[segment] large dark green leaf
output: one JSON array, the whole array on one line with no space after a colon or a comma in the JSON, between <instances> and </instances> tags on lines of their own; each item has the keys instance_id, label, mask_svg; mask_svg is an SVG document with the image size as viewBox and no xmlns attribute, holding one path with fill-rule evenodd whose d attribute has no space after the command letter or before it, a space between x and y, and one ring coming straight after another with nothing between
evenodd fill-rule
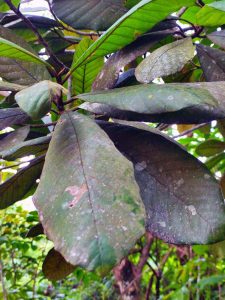
<instances>
[{"instance_id":1,"label":"large dark green leaf","mask_svg":"<svg viewBox=\"0 0 225 300\"><path fill-rule=\"evenodd\" d=\"M92 61L88 62L84 65L80 66L73 74L73 87L72 92L73 90L73 95L77 95L83 93L90 92L91 90L92 84L96 77L100 71L104 64L104 61L103 56ZM77 60L82 56L83 52L85 52L93 43L93 41L89 38L84 38L76 48L74 59Z\"/></svg>"},{"instance_id":2,"label":"large dark green leaf","mask_svg":"<svg viewBox=\"0 0 225 300\"><path fill-rule=\"evenodd\" d=\"M42 269L45 276L50 280L54 281L63 279L75 270L75 266L72 265L67 262L66 261L62 255L53 248L54 249L51 249L45 259Z\"/></svg>"},{"instance_id":3,"label":"large dark green leaf","mask_svg":"<svg viewBox=\"0 0 225 300\"><path fill-rule=\"evenodd\" d=\"M34 202L39 212L40 219L47 235L54 243L55 249L61 253L70 264L85 266L89 271L97 268L106 269L111 268L125 256L134 245L136 241L144 232L144 214L138 188L134 178L132 164L120 154L106 134L90 118L74 113L65 113L57 125L52 138L47 155L42 177L34 198Z\"/></svg>"},{"instance_id":4,"label":"large dark green leaf","mask_svg":"<svg viewBox=\"0 0 225 300\"><path fill-rule=\"evenodd\" d=\"M149 83L156 78L165 76L173 74L179 71L183 68L186 63L194 57L195 48L192 43L192 38L185 38L165 45L157 49L153 52L139 64L135 71L135 75L138 81L142 83Z\"/></svg>"},{"instance_id":5,"label":"large dark green leaf","mask_svg":"<svg viewBox=\"0 0 225 300\"><path fill-rule=\"evenodd\" d=\"M221 81L225 80L225 52L208 46L201 45L197 45L197 47L196 47L199 60L204 73L204 78L205 76L206 81Z\"/></svg>"},{"instance_id":6,"label":"large dark green leaf","mask_svg":"<svg viewBox=\"0 0 225 300\"><path fill-rule=\"evenodd\" d=\"M14 145L24 141L27 137L30 130L30 127L28 126L24 126L26 127L22 127L8 134L7 136L0 140L0 153L5 150L7 150L14 146Z\"/></svg>"},{"instance_id":7,"label":"large dark green leaf","mask_svg":"<svg viewBox=\"0 0 225 300\"><path fill-rule=\"evenodd\" d=\"M31 155L36 155L38 156L42 154L48 149L49 143L51 139L51 136L44 136L46 137L42 137L34 139L33 139L20 143L18 143L11 148L3 151L0 151L0 157L5 160L11 161L16 159L19 158Z\"/></svg>"},{"instance_id":8,"label":"large dark green leaf","mask_svg":"<svg viewBox=\"0 0 225 300\"><path fill-rule=\"evenodd\" d=\"M64 88L60 85L51 81L45 80L31 86L19 92L15 95L15 99L18 104L22 110L26 112L33 120L37 120L42 118L43 117L50 111L52 103L52 101L58 97L60 97L63 89Z\"/></svg>"},{"instance_id":9,"label":"large dark green leaf","mask_svg":"<svg viewBox=\"0 0 225 300\"><path fill-rule=\"evenodd\" d=\"M79 95L79 98L88 102L104 104L99 106L98 104L90 105L85 104L80 107L92 111L98 114L121 119L136 120L171 123L197 123L206 122L214 119L225 118L225 113L224 104L225 88L223 82L203 83L177 84L165 84L161 85L153 84L149 84L133 86L106 91L100 91Z\"/></svg>"},{"instance_id":10,"label":"large dark green leaf","mask_svg":"<svg viewBox=\"0 0 225 300\"><path fill-rule=\"evenodd\" d=\"M2 184L0 186L0 209L4 209L18 201L22 200L22 199L30 190L36 184L36 180L40 177L42 170L44 162L44 156L42 156L33 160L32 160L28 166L21 169L13 176Z\"/></svg>"},{"instance_id":11,"label":"large dark green leaf","mask_svg":"<svg viewBox=\"0 0 225 300\"><path fill-rule=\"evenodd\" d=\"M7 81L23 85L29 85L45 79L50 79L50 76L45 66L41 64L12 59L4 57L0 57L0 76ZM36 55L36 54L29 44L22 38L18 36L10 30L4 27L0 26L0 35L1 37L10 41L24 48L28 51Z\"/></svg>"},{"instance_id":12,"label":"large dark green leaf","mask_svg":"<svg viewBox=\"0 0 225 300\"><path fill-rule=\"evenodd\" d=\"M107 54L112 53L118 50L134 41L137 37L151 29L154 25L158 23L167 17L171 13L178 10L181 6L189 6L195 3L193 0L188 0L182 1L182 5L179 0L170 0L166 6L164 0L143 0L135 6L124 15L116 22L93 44L88 48L78 60L74 60L71 71L72 72L76 69L81 65L85 64L88 59L95 59L96 57L103 56Z\"/></svg>"},{"instance_id":13,"label":"large dark green leaf","mask_svg":"<svg viewBox=\"0 0 225 300\"><path fill-rule=\"evenodd\" d=\"M28 115L19 108L11 108L7 109L0 109L0 130L5 129L3 128L9 127L13 125L22 125L30 121L30 119Z\"/></svg>"},{"instance_id":14,"label":"large dark green leaf","mask_svg":"<svg viewBox=\"0 0 225 300\"><path fill-rule=\"evenodd\" d=\"M74 1L68 0L53 0L52 6L53 10L58 18L64 22L77 29L105 30L109 28L114 22L127 12L127 10L124 5L124 0L106 0L102 1L98 0L85 0L87 1L79 0Z\"/></svg>"},{"instance_id":15,"label":"large dark green leaf","mask_svg":"<svg viewBox=\"0 0 225 300\"><path fill-rule=\"evenodd\" d=\"M143 201L145 205L147 216L147 229L155 235L167 242L178 244L202 244L213 243L224 239L225 233L225 207L222 195L218 183L204 165L171 140L155 130L148 129L148 131L132 127L104 122L100 124L113 141L118 149L129 159L133 162L135 170L135 176L140 188Z\"/></svg>"}]
</instances>

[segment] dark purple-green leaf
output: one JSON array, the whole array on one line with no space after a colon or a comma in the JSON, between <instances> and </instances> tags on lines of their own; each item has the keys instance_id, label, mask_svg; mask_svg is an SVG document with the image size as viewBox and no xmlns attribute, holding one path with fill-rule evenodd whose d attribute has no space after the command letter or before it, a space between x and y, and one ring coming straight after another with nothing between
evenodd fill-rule
<instances>
[{"instance_id":1,"label":"dark purple-green leaf","mask_svg":"<svg viewBox=\"0 0 225 300\"><path fill-rule=\"evenodd\" d=\"M147 217L147 229L158 237L169 243L182 244L203 244L214 243L223 240L225 235L225 207L221 191L219 185L212 175L203 164L170 139L164 137L161 133L151 129L143 130L129 126L120 125L111 123L101 122L100 125L104 129L120 151L134 164L135 176L140 188L143 201L145 205Z\"/></svg>"},{"instance_id":2,"label":"dark purple-green leaf","mask_svg":"<svg viewBox=\"0 0 225 300\"><path fill-rule=\"evenodd\" d=\"M24 112L19 108L10 108L6 109L0 109L0 130L5 129L3 128L9 127L13 125L22 125L30 121L30 117Z\"/></svg>"}]
</instances>

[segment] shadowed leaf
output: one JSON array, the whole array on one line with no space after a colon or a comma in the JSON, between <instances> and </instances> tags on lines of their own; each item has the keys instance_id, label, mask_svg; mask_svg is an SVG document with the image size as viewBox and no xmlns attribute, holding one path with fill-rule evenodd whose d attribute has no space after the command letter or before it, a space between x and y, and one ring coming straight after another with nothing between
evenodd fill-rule
<instances>
[{"instance_id":1,"label":"shadowed leaf","mask_svg":"<svg viewBox=\"0 0 225 300\"><path fill-rule=\"evenodd\" d=\"M201 156L205 156L207 157L212 156L221 152L225 150L225 143L218 140L208 140L198 145L196 149L196 153Z\"/></svg>"},{"instance_id":2,"label":"shadowed leaf","mask_svg":"<svg viewBox=\"0 0 225 300\"><path fill-rule=\"evenodd\" d=\"M43 264L42 269L45 276L50 280L55 281L63 279L70 274L75 270L75 266L72 265L66 261L62 255L53 248L49 252L46 257Z\"/></svg>"},{"instance_id":3,"label":"shadowed leaf","mask_svg":"<svg viewBox=\"0 0 225 300\"><path fill-rule=\"evenodd\" d=\"M225 30L220 30L222 31L216 31L209 34L207 36L212 42L225 49Z\"/></svg>"},{"instance_id":4,"label":"shadowed leaf","mask_svg":"<svg viewBox=\"0 0 225 300\"><path fill-rule=\"evenodd\" d=\"M9 133L6 137L0 140L0 153L3 151L7 150L14 146L16 144L24 141L27 137L29 133L30 129L29 125L18 129Z\"/></svg>"},{"instance_id":5,"label":"shadowed leaf","mask_svg":"<svg viewBox=\"0 0 225 300\"><path fill-rule=\"evenodd\" d=\"M4 209L18 201L22 200L22 199L29 191L35 184L37 179L39 179L39 178L41 174L44 162L44 156L42 156L33 160L32 160L28 166L18 170L18 172L13 176L2 184L0 186L0 209Z\"/></svg>"},{"instance_id":6,"label":"shadowed leaf","mask_svg":"<svg viewBox=\"0 0 225 300\"><path fill-rule=\"evenodd\" d=\"M7 109L0 109L0 130L5 129L3 128L9 127L13 125L22 125L30 121L30 117L24 112L19 108L11 108Z\"/></svg>"},{"instance_id":7,"label":"shadowed leaf","mask_svg":"<svg viewBox=\"0 0 225 300\"><path fill-rule=\"evenodd\" d=\"M99 122L100 126L104 129L120 151L129 159L133 162L135 170L135 176L140 188L142 198L145 205L147 216L147 229L158 237L169 243L182 244L205 244L218 242L224 239L225 229L225 207L223 199L218 183L204 165L188 153L176 143L172 140L163 136L161 132L157 134L156 130L151 131L150 126L147 131L128 126L121 125L103 122Z\"/></svg>"},{"instance_id":8,"label":"shadowed leaf","mask_svg":"<svg viewBox=\"0 0 225 300\"><path fill-rule=\"evenodd\" d=\"M32 227L28 232L26 236L26 237L33 238L38 236L42 234L44 234L44 232L43 227L41 223L38 223L38 224Z\"/></svg>"}]
</instances>

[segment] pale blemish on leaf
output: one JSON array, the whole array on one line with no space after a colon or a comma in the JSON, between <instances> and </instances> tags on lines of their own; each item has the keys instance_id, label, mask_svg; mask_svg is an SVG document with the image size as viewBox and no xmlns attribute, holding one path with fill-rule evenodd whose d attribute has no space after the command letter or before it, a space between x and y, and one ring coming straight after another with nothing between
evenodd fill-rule
<instances>
[{"instance_id":1,"label":"pale blemish on leaf","mask_svg":"<svg viewBox=\"0 0 225 300\"><path fill-rule=\"evenodd\" d=\"M67 187L65 191L72 195L74 197L72 201L69 202L68 206L71 208L75 206L80 200L84 194L88 191L86 183L85 185L84 183L81 187L77 186L71 186Z\"/></svg>"},{"instance_id":2,"label":"pale blemish on leaf","mask_svg":"<svg viewBox=\"0 0 225 300\"><path fill-rule=\"evenodd\" d=\"M184 207L193 215L193 216L198 214L197 213L195 206L191 205L187 206Z\"/></svg>"}]
</instances>

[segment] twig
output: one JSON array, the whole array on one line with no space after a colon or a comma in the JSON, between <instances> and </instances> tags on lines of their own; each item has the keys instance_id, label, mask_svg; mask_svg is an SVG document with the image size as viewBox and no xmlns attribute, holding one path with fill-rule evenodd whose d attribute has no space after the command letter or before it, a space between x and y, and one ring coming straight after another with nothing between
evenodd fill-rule
<instances>
[{"instance_id":1,"label":"twig","mask_svg":"<svg viewBox=\"0 0 225 300\"><path fill-rule=\"evenodd\" d=\"M194 127L190 129L185 131L178 135L173 137L175 140L175 138L179 138L185 135L187 135L198 129L199 129L207 125L209 123L202 123L202 124L195 126Z\"/></svg>"},{"instance_id":2,"label":"twig","mask_svg":"<svg viewBox=\"0 0 225 300\"><path fill-rule=\"evenodd\" d=\"M154 275L152 275L150 279L146 293L146 295L145 299L148 300L150 299L151 292L154 279Z\"/></svg>"},{"instance_id":3,"label":"twig","mask_svg":"<svg viewBox=\"0 0 225 300\"><path fill-rule=\"evenodd\" d=\"M54 126L58 123L56 122L50 122L52 123L40 124L26 124L28 125L32 128L40 128Z\"/></svg>"}]
</instances>

